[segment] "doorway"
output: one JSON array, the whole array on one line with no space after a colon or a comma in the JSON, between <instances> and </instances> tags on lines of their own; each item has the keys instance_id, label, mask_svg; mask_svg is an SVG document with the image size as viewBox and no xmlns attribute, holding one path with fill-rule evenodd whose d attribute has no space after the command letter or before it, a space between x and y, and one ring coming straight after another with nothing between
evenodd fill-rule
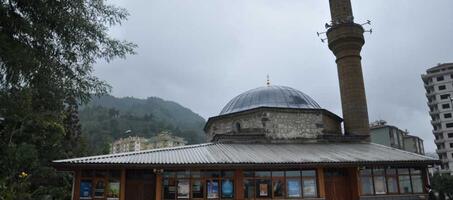
<instances>
[{"instance_id":1,"label":"doorway","mask_svg":"<svg viewBox=\"0 0 453 200\"><path fill-rule=\"evenodd\" d=\"M127 170L126 175L126 195L125 195L127 200L154 200L155 198L155 176L153 172L149 170Z\"/></svg>"},{"instance_id":2,"label":"doorway","mask_svg":"<svg viewBox=\"0 0 453 200\"><path fill-rule=\"evenodd\" d=\"M326 200L351 200L352 198L352 193L351 186L355 184L350 183L350 179L348 176L348 170L346 169L339 168L337 169L326 169L324 173L325 180L325 184Z\"/></svg>"}]
</instances>

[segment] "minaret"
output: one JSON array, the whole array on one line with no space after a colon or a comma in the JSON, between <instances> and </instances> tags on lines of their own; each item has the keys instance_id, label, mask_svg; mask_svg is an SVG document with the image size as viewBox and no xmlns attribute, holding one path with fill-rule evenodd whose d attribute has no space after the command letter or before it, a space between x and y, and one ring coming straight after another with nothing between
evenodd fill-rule
<instances>
[{"instance_id":1,"label":"minaret","mask_svg":"<svg viewBox=\"0 0 453 200\"><path fill-rule=\"evenodd\" d=\"M329 49L333 52L336 57L341 97L345 134L352 136L363 136L365 140L369 140L369 123L366 98L362 71L360 51L365 42L363 34L364 30L362 26L354 22L351 4L351 0L329 0L332 22L329 28L327 32L328 43Z\"/></svg>"}]
</instances>

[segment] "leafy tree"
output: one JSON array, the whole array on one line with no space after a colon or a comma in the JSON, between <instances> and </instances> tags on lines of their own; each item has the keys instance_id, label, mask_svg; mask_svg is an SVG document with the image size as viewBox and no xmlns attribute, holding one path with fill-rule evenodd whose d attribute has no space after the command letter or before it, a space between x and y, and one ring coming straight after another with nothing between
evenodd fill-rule
<instances>
[{"instance_id":1,"label":"leafy tree","mask_svg":"<svg viewBox=\"0 0 453 200\"><path fill-rule=\"evenodd\" d=\"M439 173L435 173L433 177L431 178L431 182L433 190L439 193L439 199L441 200L445 200L446 198L444 197L448 197L449 199L453 199L453 176L452 176L448 174L444 174L440 175Z\"/></svg>"},{"instance_id":2,"label":"leafy tree","mask_svg":"<svg viewBox=\"0 0 453 200\"><path fill-rule=\"evenodd\" d=\"M52 160L71 157L83 154L83 141L80 135L80 128L77 117L77 107L79 103L86 103L92 94L106 94L109 90L109 86L94 75L92 65L99 59L111 60L116 57L123 57L133 52L134 44L112 38L107 33L109 27L120 23L125 20L128 14L125 10L108 4L103 0L0 0L0 193L0 199L68 199L71 191L71 180L69 175L58 173L49 165Z\"/></svg>"}]
</instances>

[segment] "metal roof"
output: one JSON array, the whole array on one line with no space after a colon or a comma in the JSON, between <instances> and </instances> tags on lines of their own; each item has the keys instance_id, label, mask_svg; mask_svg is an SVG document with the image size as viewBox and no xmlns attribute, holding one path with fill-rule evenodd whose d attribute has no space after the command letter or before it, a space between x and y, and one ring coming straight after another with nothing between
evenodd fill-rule
<instances>
[{"instance_id":1,"label":"metal roof","mask_svg":"<svg viewBox=\"0 0 453 200\"><path fill-rule=\"evenodd\" d=\"M260 107L266 107L289 108L314 108L319 109L321 108L312 98L300 91L286 86L269 85L269 86L260 87L250 90L239 95L234 98L224 107L220 113L220 115L223 115L242 111Z\"/></svg>"},{"instance_id":2,"label":"metal roof","mask_svg":"<svg viewBox=\"0 0 453 200\"><path fill-rule=\"evenodd\" d=\"M168 166L175 165L199 165L208 166L212 164L287 164L332 163L405 163L409 162L432 163L438 162L433 158L373 143L336 143L302 144L236 144L206 143L204 144L159 149L125 153L95 156L52 161L56 165L77 165L92 164L109 165L113 164L126 165L164 165Z\"/></svg>"}]
</instances>

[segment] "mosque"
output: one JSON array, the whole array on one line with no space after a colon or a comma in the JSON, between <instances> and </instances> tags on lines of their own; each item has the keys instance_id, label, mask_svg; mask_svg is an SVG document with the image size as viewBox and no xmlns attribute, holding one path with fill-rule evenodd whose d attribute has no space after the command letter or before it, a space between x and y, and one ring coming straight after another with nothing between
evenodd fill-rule
<instances>
[{"instance_id":1,"label":"mosque","mask_svg":"<svg viewBox=\"0 0 453 200\"><path fill-rule=\"evenodd\" d=\"M135 200L228 199L294 199L327 200L376 200L380 199L405 200L428 199L424 185L429 183L427 168L439 161L429 157L376 144L370 142L367 108L361 65L360 51L364 43L362 26L353 22L352 12L350 0L330 0L332 23L326 24L329 47L336 57L339 77L343 114L343 118L323 108L313 99L301 91L286 86L268 85L247 91L233 98L221 111L218 116L209 118L204 129L208 139L207 143L186 146L59 160L53 162L53 166L59 171L69 171L74 174L73 199Z\"/></svg>"}]
</instances>

